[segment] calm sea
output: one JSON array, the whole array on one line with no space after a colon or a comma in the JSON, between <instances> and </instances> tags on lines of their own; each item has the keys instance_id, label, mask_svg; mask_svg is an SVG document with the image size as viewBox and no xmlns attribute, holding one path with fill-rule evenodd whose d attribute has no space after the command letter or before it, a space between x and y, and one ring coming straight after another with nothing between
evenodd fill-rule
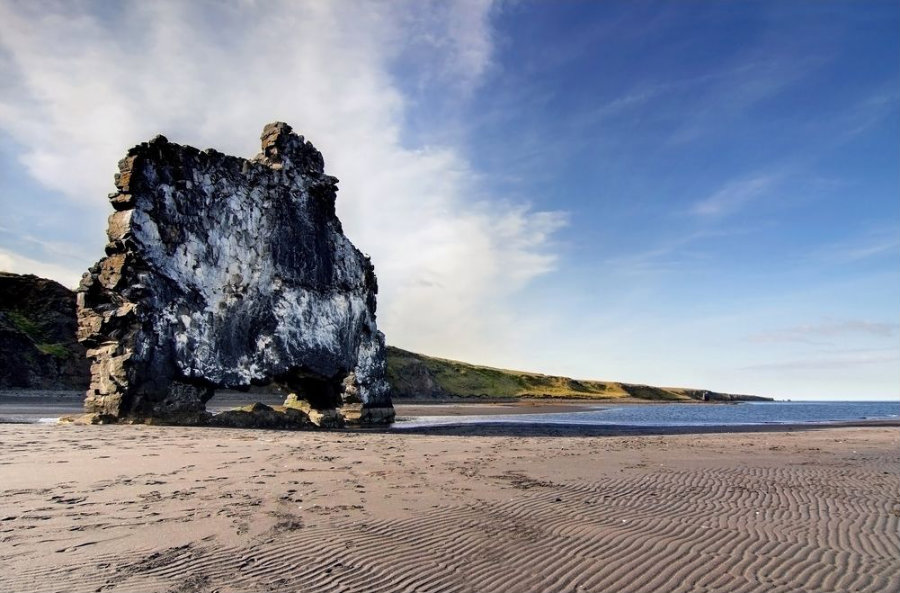
<instances>
[{"instance_id":1,"label":"calm sea","mask_svg":"<svg viewBox=\"0 0 900 593\"><path fill-rule=\"evenodd\" d=\"M706 405L700 404L606 405L598 409L567 413L476 416L436 416L408 418L396 424L396 428L412 428L443 425L474 424L484 423L640 427L740 426L772 424L825 423L865 420L897 419L900 414L900 402L810 402L748 402Z\"/></svg>"},{"instance_id":2,"label":"calm sea","mask_svg":"<svg viewBox=\"0 0 900 593\"><path fill-rule=\"evenodd\" d=\"M485 423L579 425L636 427L697 426L730 426L749 425L841 422L874 419L895 419L900 417L900 402L748 402L732 404L679 404L623 405L599 404L597 409L575 412L544 414L449 416L435 416L404 418L394 425L399 429L429 426ZM54 422L60 416L82 413L82 394L70 392L0 392L0 423L22 423ZM261 399L259 395L224 394L213 399L208 407L211 411L216 412ZM283 396L273 395L263 402L271 405L280 403Z\"/></svg>"},{"instance_id":3,"label":"calm sea","mask_svg":"<svg viewBox=\"0 0 900 593\"><path fill-rule=\"evenodd\" d=\"M61 416L83 414L84 392L62 391L11 391L0 391L0 423L53 423ZM284 394L250 394L221 390L207 405L208 410L215 413L257 401L270 405L281 404L284 400Z\"/></svg>"}]
</instances>

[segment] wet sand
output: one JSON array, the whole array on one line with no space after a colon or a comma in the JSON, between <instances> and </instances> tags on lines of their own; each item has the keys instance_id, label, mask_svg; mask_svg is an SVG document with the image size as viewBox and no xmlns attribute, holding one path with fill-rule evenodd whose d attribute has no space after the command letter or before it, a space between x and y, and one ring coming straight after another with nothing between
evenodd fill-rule
<instances>
[{"instance_id":1,"label":"wet sand","mask_svg":"<svg viewBox=\"0 0 900 593\"><path fill-rule=\"evenodd\" d=\"M744 433L600 436L538 436L356 432L286 432L138 426L0 425L0 591L573 591L744 591L900 591L900 430L895 426L850 427Z\"/></svg>"}]
</instances>

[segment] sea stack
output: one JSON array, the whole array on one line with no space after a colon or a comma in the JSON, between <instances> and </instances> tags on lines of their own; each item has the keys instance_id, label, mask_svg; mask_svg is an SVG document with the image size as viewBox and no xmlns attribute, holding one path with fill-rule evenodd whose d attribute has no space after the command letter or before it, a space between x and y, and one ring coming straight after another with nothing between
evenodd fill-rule
<instances>
[{"instance_id":1,"label":"sea stack","mask_svg":"<svg viewBox=\"0 0 900 593\"><path fill-rule=\"evenodd\" d=\"M390 423L394 414L385 377L385 338L376 326L376 278L372 262L349 242L334 211L338 179L325 174L322 154L285 123L268 124L262 132L262 152L251 160L175 144L160 136L132 148L119 164L105 256L85 274L78 290L78 339L86 346L91 365L91 380L84 411L106 420L156 420L175 423L203 422L206 403L218 388L238 389L275 383L290 392L286 404L319 425Z\"/></svg>"}]
</instances>

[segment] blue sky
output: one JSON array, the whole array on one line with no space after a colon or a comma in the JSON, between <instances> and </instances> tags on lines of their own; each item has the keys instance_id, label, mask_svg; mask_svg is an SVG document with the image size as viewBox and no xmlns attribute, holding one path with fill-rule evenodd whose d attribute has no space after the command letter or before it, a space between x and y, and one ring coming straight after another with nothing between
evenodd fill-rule
<instances>
[{"instance_id":1,"label":"blue sky","mask_svg":"<svg viewBox=\"0 0 900 593\"><path fill-rule=\"evenodd\" d=\"M115 163L129 146L161 132L176 141L252 157L263 123L286 120L323 150L328 171L342 180L337 209L352 240L372 256L380 279L379 322L390 343L422 352L486 364L592 378L699 387L796 399L896 399L900 393L900 4L887 2L725 2L719 3L531 2L209 2L96 4L0 2L0 268L49 276L73 287L84 268L100 257Z\"/></svg>"}]
</instances>

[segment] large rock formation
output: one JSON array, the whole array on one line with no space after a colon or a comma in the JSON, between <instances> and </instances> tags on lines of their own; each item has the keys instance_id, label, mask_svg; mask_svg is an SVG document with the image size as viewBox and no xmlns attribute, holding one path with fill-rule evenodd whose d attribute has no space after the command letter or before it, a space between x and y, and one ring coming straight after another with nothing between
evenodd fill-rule
<instances>
[{"instance_id":1,"label":"large rock formation","mask_svg":"<svg viewBox=\"0 0 900 593\"><path fill-rule=\"evenodd\" d=\"M267 124L262 135L262 153L249 160L171 143L161 136L132 148L120 163L115 183L119 191L109 197L115 211L109 218L107 255L86 273L78 290L79 340L88 347L92 378L85 402L86 412L121 419L160 419L171 422L198 422L216 388L238 388L276 383L293 393L286 403L307 413L312 421L339 424L345 419L367 423L389 422L394 416L385 374L384 337L375 327L376 279L372 263L345 238L334 210L338 179L325 175L322 154L284 123Z\"/></svg>"},{"instance_id":2,"label":"large rock formation","mask_svg":"<svg viewBox=\"0 0 900 593\"><path fill-rule=\"evenodd\" d=\"M15 388L55 390L84 389L89 382L89 366L85 358L85 349L75 341L76 318L75 313L75 300L72 292L58 283L31 275L22 275L0 272L0 389Z\"/></svg>"}]
</instances>

